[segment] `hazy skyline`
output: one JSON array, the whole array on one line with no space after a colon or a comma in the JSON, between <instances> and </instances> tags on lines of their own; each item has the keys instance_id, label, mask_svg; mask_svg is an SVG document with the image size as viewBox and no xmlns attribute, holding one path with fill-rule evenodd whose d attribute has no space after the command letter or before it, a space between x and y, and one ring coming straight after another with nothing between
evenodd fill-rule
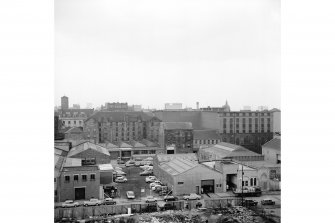
<instances>
[{"instance_id":1,"label":"hazy skyline","mask_svg":"<svg viewBox=\"0 0 335 223\"><path fill-rule=\"evenodd\" d=\"M201 107L224 105L227 99L232 110L238 110L247 105L257 108L262 105L280 108L280 0L274 0L176 1L127 1L91 0L55 0L55 105L60 105L60 98L64 95L69 97L70 105L79 104L83 107L92 102L94 108L106 102L128 102L128 104L140 104L145 108L163 108L165 103L179 102L186 106L195 108L197 100Z\"/></svg>"}]
</instances>

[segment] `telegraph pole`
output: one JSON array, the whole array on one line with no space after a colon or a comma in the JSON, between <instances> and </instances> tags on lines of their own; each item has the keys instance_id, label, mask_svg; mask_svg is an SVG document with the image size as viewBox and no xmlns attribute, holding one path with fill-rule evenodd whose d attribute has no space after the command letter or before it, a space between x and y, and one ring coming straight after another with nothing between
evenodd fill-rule
<instances>
[{"instance_id":1,"label":"telegraph pole","mask_svg":"<svg viewBox=\"0 0 335 223\"><path fill-rule=\"evenodd\" d=\"M243 183L244 185L243 176L244 175L243 168L243 163L242 165L242 194L241 192L242 200L242 207L243 205Z\"/></svg>"}]
</instances>

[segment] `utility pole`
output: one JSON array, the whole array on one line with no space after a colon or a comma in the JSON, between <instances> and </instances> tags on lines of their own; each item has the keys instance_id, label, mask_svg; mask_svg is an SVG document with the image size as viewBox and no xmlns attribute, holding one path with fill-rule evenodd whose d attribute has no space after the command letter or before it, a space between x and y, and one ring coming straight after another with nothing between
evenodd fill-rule
<instances>
[{"instance_id":1,"label":"utility pole","mask_svg":"<svg viewBox=\"0 0 335 223\"><path fill-rule=\"evenodd\" d=\"M242 165L242 194L241 192L242 200L242 207L243 205L243 183L244 185L243 176L244 175L243 168L243 163Z\"/></svg>"}]
</instances>

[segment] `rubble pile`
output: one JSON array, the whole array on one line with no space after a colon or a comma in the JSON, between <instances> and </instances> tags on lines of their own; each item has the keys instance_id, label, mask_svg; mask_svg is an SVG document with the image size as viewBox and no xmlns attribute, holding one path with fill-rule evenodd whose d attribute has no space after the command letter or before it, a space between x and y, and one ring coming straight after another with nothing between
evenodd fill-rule
<instances>
[{"instance_id":1,"label":"rubble pile","mask_svg":"<svg viewBox=\"0 0 335 223\"><path fill-rule=\"evenodd\" d=\"M177 223L181 222L196 223L208 222L229 223L261 223L263 222L262 218L258 216L252 211L243 207L225 207L221 209L208 209L204 211L190 210L192 211L168 211L157 213L152 213L142 214L138 216L139 222L144 223Z\"/></svg>"}]
</instances>

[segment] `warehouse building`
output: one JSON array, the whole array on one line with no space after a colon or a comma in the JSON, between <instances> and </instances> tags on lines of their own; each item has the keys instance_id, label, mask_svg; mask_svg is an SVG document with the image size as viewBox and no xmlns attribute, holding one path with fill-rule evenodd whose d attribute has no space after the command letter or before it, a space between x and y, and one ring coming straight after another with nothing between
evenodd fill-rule
<instances>
[{"instance_id":1,"label":"warehouse building","mask_svg":"<svg viewBox=\"0 0 335 223\"><path fill-rule=\"evenodd\" d=\"M159 164L155 174L162 182L167 184L172 190L173 195L180 195L194 193L200 194L205 193L220 193L225 191L224 186L225 179L221 173L206 166L186 159L179 158L175 158L168 162L163 162L160 166Z\"/></svg>"},{"instance_id":2,"label":"warehouse building","mask_svg":"<svg viewBox=\"0 0 335 223\"><path fill-rule=\"evenodd\" d=\"M167 163L174 159L178 158L181 159L186 159L196 163L198 163L198 158L196 154L194 153L186 153L182 154L160 154L156 155L153 159L153 166L154 174L156 174L155 171L157 171L159 165L164 164L162 163Z\"/></svg>"},{"instance_id":3,"label":"warehouse building","mask_svg":"<svg viewBox=\"0 0 335 223\"><path fill-rule=\"evenodd\" d=\"M93 143L88 141L80 144L74 147L69 151L68 156L68 157L73 158L80 158L82 161L83 165L107 164L111 162L110 154L106 148Z\"/></svg>"}]
</instances>

